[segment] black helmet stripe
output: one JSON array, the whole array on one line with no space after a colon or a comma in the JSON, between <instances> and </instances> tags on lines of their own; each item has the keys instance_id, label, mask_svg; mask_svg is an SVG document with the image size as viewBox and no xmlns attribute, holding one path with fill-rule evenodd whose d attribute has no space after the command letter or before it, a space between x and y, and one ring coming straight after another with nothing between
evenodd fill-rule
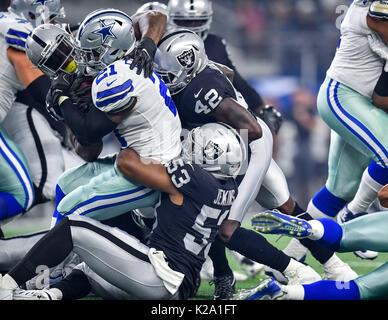
<instances>
[{"instance_id":1,"label":"black helmet stripe","mask_svg":"<svg viewBox=\"0 0 388 320\"><path fill-rule=\"evenodd\" d=\"M44 41L34 34L33 33L32 37L34 41L38 43L41 47L45 48L47 44Z\"/></svg>"}]
</instances>

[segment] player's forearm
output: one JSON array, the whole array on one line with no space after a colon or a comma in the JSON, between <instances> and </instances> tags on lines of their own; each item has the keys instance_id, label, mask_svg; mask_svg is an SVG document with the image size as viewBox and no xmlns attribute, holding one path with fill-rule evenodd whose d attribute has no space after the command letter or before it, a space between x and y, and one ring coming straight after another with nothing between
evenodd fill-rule
<instances>
[{"instance_id":1,"label":"player's forearm","mask_svg":"<svg viewBox=\"0 0 388 320\"><path fill-rule=\"evenodd\" d=\"M42 71L34 67L34 66L30 61L25 53L21 51L17 50L13 48L7 48L7 56L9 60L13 65L20 82L22 83L25 88L29 86L32 82L43 75Z\"/></svg>"},{"instance_id":2,"label":"player's forearm","mask_svg":"<svg viewBox=\"0 0 388 320\"><path fill-rule=\"evenodd\" d=\"M167 16L162 13L154 11L150 11L148 12L139 14L132 16L136 38L139 40L143 38L149 38L153 40L157 44L160 40L165 32L167 21Z\"/></svg>"},{"instance_id":3,"label":"player's forearm","mask_svg":"<svg viewBox=\"0 0 388 320\"><path fill-rule=\"evenodd\" d=\"M176 191L166 171L166 168L160 164L147 159L143 159L133 150L128 148L120 151L117 161L117 169L127 178L132 181L136 182L154 190L172 194Z\"/></svg>"},{"instance_id":4,"label":"player's forearm","mask_svg":"<svg viewBox=\"0 0 388 320\"><path fill-rule=\"evenodd\" d=\"M70 99L66 99L61 105L62 113L66 123L69 127L79 142L84 146L90 146L99 143L105 135L111 132L116 128L117 124L106 117L106 115L92 106L88 113L81 112L78 107L72 103Z\"/></svg>"},{"instance_id":5,"label":"player's forearm","mask_svg":"<svg viewBox=\"0 0 388 320\"><path fill-rule=\"evenodd\" d=\"M252 114L231 98L225 98L221 103L212 113L213 117L219 122L223 122L229 125L240 132L243 130L248 130L248 139L251 141L262 138L262 130L260 126Z\"/></svg>"}]
</instances>

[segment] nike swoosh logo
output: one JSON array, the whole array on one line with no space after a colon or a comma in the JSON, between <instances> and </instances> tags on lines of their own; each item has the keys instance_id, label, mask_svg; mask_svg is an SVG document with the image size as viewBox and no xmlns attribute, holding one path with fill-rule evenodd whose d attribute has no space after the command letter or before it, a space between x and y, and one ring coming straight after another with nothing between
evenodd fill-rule
<instances>
[{"instance_id":1,"label":"nike swoosh logo","mask_svg":"<svg viewBox=\"0 0 388 320\"><path fill-rule=\"evenodd\" d=\"M199 92L196 94L193 95L195 96L193 97L198 98L200 94L203 89L202 87Z\"/></svg>"},{"instance_id":2,"label":"nike swoosh logo","mask_svg":"<svg viewBox=\"0 0 388 320\"><path fill-rule=\"evenodd\" d=\"M117 79L116 79L111 82L106 84L109 88L116 80L117 82Z\"/></svg>"}]
</instances>

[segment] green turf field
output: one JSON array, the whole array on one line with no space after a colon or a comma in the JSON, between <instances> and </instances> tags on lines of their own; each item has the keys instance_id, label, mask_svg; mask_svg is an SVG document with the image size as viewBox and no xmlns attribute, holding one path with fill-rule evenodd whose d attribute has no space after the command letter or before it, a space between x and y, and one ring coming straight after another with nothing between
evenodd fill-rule
<instances>
[{"instance_id":1,"label":"green turf field","mask_svg":"<svg viewBox=\"0 0 388 320\"><path fill-rule=\"evenodd\" d=\"M51 215L53 208L53 204L46 203L45 205L40 205L35 208L25 216L20 215L11 221L6 223L5 233L8 237L45 229L49 227L51 219ZM387 261L388 261L388 253L380 253L376 259L372 261L368 260L363 260L357 257L352 253L336 253L342 260L346 262L360 275L373 271ZM202 281L196 297L192 299L213 300L214 286L209 286L209 281ZM266 239L280 249L285 248L291 238L285 237L271 236L266 236ZM305 262L314 268L317 272L323 276L323 271L318 262L308 253ZM236 283L236 289L254 287L257 283L257 277ZM244 271L240 269L232 256L228 254L229 261L232 268L234 270L244 273ZM257 208L252 208L243 223L243 227L250 228L250 221L249 216L258 210ZM85 298L88 299L96 299L94 298Z\"/></svg>"},{"instance_id":2,"label":"green turf field","mask_svg":"<svg viewBox=\"0 0 388 320\"><path fill-rule=\"evenodd\" d=\"M374 260L364 260L356 256L352 253L337 253L337 256L350 265L352 269L360 275L365 274L374 270L383 264L388 261L388 253L379 253L379 256ZM206 300L211 299L214 292L214 285L209 285L209 281L202 281L201 285L195 298L196 299ZM283 236L279 240L279 236L269 235L265 235L268 241L280 249L285 248L291 238ZM236 289L255 287L260 276L259 274L253 278L249 278L244 281L238 281L236 284ZM319 263L308 253L305 262L315 269L323 277L323 270ZM243 273L245 272L239 268L234 258L228 254L230 265L233 270ZM243 226L249 229L249 222L245 222Z\"/></svg>"}]
</instances>

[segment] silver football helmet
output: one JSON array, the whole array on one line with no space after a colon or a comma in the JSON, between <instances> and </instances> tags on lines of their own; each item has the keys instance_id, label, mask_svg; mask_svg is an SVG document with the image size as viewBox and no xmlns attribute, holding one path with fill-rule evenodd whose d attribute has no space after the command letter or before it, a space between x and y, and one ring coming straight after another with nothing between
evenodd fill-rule
<instances>
[{"instance_id":1,"label":"silver football helmet","mask_svg":"<svg viewBox=\"0 0 388 320\"><path fill-rule=\"evenodd\" d=\"M198 165L219 179L226 179L237 176L246 158L246 147L238 132L231 127L223 123L209 123L191 130L185 139L182 143L182 157L185 161L189 161Z\"/></svg>"},{"instance_id":2,"label":"silver football helmet","mask_svg":"<svg viewBox=\"0 0 388 320\"><path fill-rule=\"evenodd\" d=\"M144 4L137 9L136 14L141 13L143 13L149 11L155 11L160 12L168 16L168 6L160 2L148 2Z\"/></svg>"},{"instance_id":3,"label":"silver football helmet","mask_svg":"<svg viewBox=\"0 0 388 320\"><path fill-rule=\"evenodd\" d=\"M43 72L51 78L58 76L59 72L73 73L77 68L76 60L78 60L77 57L80 53L77 49L74 37L58 26L51 24L44 24L35 28L28 37L26 41L26 54L30 61Z\"/></svg>"},{"instance_id":4,"label":"silver football helmet","mask_svg":"<svg viewBox=\"0 0 388 320\"><path fill-rule=\"evenodd\" d=\"M168 24L168 29L185 28L190 30L196 33L205 41L211 26L213 14L212 3L208 0L170 0L168 4L169 15Z\"/></svg>"},{"instance_id":5,"label":"silver football helmet","mask_svg":"<svg viewBox=\"0 0 388 320\"><path fill-rule=\"evenodd\" d=\"M89 74L98 73L108 65L130 53L134 49L136 41L133 27L132 20L126 13L116 9L99 9L87 15L79 27L77 35L78 44L84 52L83 57L83 61L78 61L78 65L84 65L88 70Z\"/></svg>"},{"instance_id":6,"label":"silver football helmet","mask_svg":"<svg viewBox=\"0 0 388 320\"><path fill-rule=\"evenodd\" d=\"M8 11L32 23L34 27L42 24L49 23L54 20L58 18L65 18L65 11L62 5L61 0L12 0L8 9Z\"/></svg>"},{"instance_id":7,"label":"silver football helmet","mask_svg":"<svg viewBox=\"0 0 388 320\"><path fill-rule=\"evenodd\" d=\"M185 88L191 80L207 66L208 62L208 58L205 51L203 40L196 34L190 30L180 29L181 30L167 32L163 37L158 44L158 49L155 56L155 70L161 77L168 87L171 94L176 94Z\"/></svg>"}]
</instances>

